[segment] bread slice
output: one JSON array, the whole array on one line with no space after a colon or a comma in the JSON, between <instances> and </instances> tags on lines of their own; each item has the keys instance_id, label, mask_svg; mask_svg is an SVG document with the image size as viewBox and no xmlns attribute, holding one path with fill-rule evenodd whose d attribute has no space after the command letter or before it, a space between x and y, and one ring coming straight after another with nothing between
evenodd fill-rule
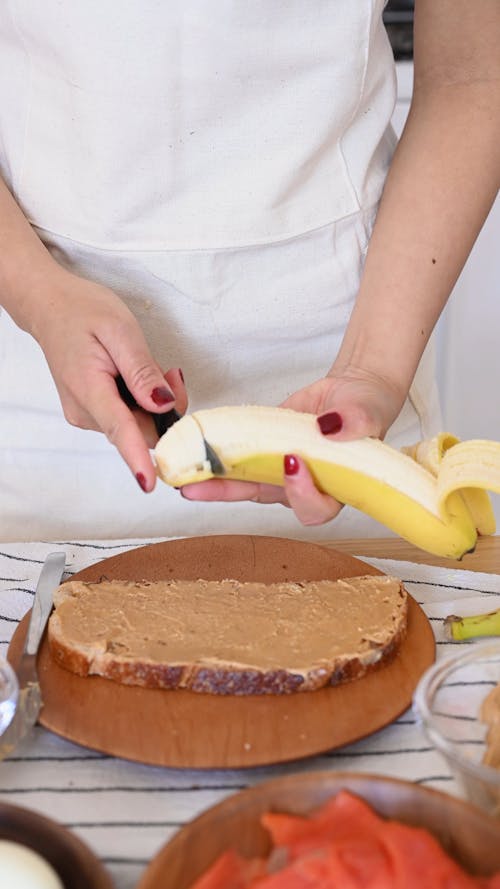
<instances>
[{"instance_id":1,"label":"bread slice","mask_svg":"<svg viewBox=\"0 0 500 889\"><path fill-rule=\"evenodd\" d=\"M52 657L63 667L81 675L96 674L126 684L168 689L183 688L214 694L278 694L312 690L358 678L393 656L405 634L407 621L407 596L400 580L387 576L365 576L335 581L289 582L266 584L256 582L189 580L150 582L103 581L96 583L66 582L55 592L55 611L50 618L48 637Z\"/></svg>"}]
</instances>

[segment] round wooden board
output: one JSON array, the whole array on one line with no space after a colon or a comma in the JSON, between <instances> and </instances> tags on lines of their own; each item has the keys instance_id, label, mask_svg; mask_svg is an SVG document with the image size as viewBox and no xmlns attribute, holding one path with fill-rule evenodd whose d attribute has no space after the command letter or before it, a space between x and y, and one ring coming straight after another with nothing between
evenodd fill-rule
<instances>
[{"instance_id":1,"label":"round wooden board","mask_svg":"<svg viewBox=\"0 0 500 889\"><path fill-rule=\"evenodd\" d=\"M400 780L363 774L334 772L314 772L288 776L267 781L232 795L183 827L158 853L144 872L137 889L188 889L225 849L233 848L246 858L265 856L270 852L269 836L260 823L261 814L271 811L306 816L344 788L362 798L382 816L429 830L460 865L474 875L488 875L500 870L500 822L470 804L436 790Z\"/></svg>"},{"instance_id":2,"label":"round wooden board","mask_svg":"<svg viewBox=\"0 0 500 889\"><path fill-rule=\"evenodd\" d=\"M390 723L409 706L419 677L435 659L434 633L421 608L410 598L408 634L396 657L390 663L354 682L310 692L278 696L226 696L206 695L182 690L168 691L126 686L95 676L82 678L59 667L51 658L45 636L39 651L38 666L44 704L39 722L50 730L84 746L127 759L160 766L200 768L234 768L272 764L306 757L356 741ZM318 545L280 538L233 535L181 539L146 546L106 559L76 574L73 579L95 581L102 578L132 580L233 578L266 582L336 578L381 573L358 559ZM8 655L15 664L27 626L24 619L12 640Z\"/></svg>"}]
</instances>

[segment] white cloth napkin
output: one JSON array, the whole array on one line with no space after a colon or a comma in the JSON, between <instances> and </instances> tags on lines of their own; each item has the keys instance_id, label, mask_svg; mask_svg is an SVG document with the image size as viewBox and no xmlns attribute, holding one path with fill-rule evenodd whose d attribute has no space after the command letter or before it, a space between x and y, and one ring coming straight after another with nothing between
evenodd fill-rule
<instances>
[{"instance_id":1,"label":"white cloth napkin","mask_svg":"<svg viewBox=\"0 0 500 889\"><path fill-rule=\"evenodd\" d=\"M117 889L133 889L151 859L180 826L237 789L283 774L326 769L384 774L413 781L460 795L446 764L422 733L410 708L394 723L360 742L300 762L247 770L180 770L145 766L106 756L65 741L38 726L9 759L0 763L0 800L40 811L75 831L101 858L115 880ZM470 613L500 609L500 576L398 561L360 557L387 573L400 577L411 595L422 605L435 632L438 658L456 651L456 647L444 639L441 619L452 612ZM68 541L0 544L0 654L5 655L17 622L31 606L40 568L48 552L65 550L69 575L107 557L145 543L141 540L89 542Z\"/></svg>"}]
</instances>

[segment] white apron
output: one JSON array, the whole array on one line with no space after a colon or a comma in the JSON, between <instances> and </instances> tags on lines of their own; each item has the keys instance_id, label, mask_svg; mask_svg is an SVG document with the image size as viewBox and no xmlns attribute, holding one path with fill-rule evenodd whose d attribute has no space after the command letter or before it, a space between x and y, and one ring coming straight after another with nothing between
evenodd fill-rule
<instances>
[{"instance_id":1,"label":"white apron","mask_svg":"<svg viewBox=\"0 0 500 889\"><path fill-rule=\"evenodd\" d=\"M77 0L69 4L13 0L0 8L0 170L36 231L61 264L113 288L133 310L161 367L182 367L190 397L190 409L236 403L278 404L292 392L325 374L336 354L358 289L362 264L394 142L389 122L394 100L393 60L381 20L382 0L258 0L250 4L242 0L173 0L167 4L141 0ZM348 509L330 526L304 530L288 509L251 504L193 504L160 483L153 495L144 495L113 448L98 434L71 428L64 420L41 350L3 314L0 323L0 537L6 540L161 536L246 532L313 538L385 533L381 527ZM389 438L397 446L438 430L439 422L431 354L419 370L411 396Z\"/></svg>"}]
</instances>

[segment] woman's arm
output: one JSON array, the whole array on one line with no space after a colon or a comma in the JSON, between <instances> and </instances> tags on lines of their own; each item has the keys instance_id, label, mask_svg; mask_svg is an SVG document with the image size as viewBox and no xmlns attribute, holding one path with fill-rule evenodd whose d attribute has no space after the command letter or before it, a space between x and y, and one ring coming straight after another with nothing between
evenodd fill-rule
<instances>
[{"instance_id":1,"label":"woman's arm","mask_svg":"<svg viewBox=\"0 0 500 889\"><path fill-rule=\"evenodd\" d=\"M42 348L56 384L66 418L74 426L102 431L117 448L142 487L149 491L154 487L156 476L145 436L148 432L148 417L140 411L132 413L119 397L115 379L120 373L138 403L147 411L161 412L171 408L177 394L177 407L183 413L187 404L185 390L178 370L171 370L165 376L152 357L136 319L113 291L72 274L57 264L35 233L4 183L0 179L0 301L18 326L32 335ZM32 394L36 401L36 384Z\"/></svg>"},{"instance_id":2,"label":"woman's arm","mask_svg":"<svg viewBox=\"0 0 500 889\"><path fill-rule=\"evenodd\" d=\"M500 185L500 3L496 0L415 0L415 36L414 89L409 116L389 172L368 253L358 298L341 348L332 369L336 375L349 368L384 379L404 399L411 384L420 356L483 224ZM348 422L343 432L348 435Z\"/></svg>"}]
</instances>

